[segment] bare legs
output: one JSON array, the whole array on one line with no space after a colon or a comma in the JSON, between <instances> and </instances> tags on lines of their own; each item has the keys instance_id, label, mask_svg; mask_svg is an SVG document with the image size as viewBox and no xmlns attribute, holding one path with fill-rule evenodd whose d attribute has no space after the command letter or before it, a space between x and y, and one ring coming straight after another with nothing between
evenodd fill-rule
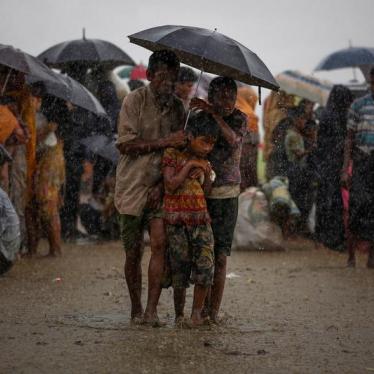
<instances>
[{"instance_id":1,"label":"bare legs","mask_svg":"<svg viewBox=\"0 0 374 374\"><path fill-rule=\"evenodd\" d=\"M348 237L348 257L347 266L350 267L356 267L355 251L358 244L363 241L359 239L356 235L350 233ZM367 267L373 269L374 267L374 242L368 242L368 256Z\"/></svg>"},{"instance_id":2,"label":"bare legs","mask_svg":"<svg viewBox=\"0 0 374 374\"><path fill-rule=\"evenodd\" d=\"M166 237L165 232L164 223L162 219L158 218L150 221L151 256L148 271L148 299L146 309L144 315L144 322L155 322L158 320L157 311L157 306L161 292L161 286L164 264L164 257Z\"/></svg>"}]
</instances>

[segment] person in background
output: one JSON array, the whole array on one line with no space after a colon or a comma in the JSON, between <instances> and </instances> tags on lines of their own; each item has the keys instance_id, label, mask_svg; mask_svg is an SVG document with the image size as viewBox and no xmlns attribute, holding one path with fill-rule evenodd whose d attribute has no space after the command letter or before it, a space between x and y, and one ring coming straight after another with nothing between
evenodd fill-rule
<instances>
[{"instance_id":1,"label":"person in background","mask_svg":"<svg viewBox=\"0 0 374 374\"><path fill-rule=\"evenodd\" d=\"M42 92L39 86L35 85L31 89L33 96L33 101L37 115L37 158L36 169L34 177L34 195L32 205L32 210L33 218L28 227L29 237L29 251L31 255L36 254L38 243L42 233L44 232L48 240L49 246L49 256L57 256L62 254L61 247L61 227L59 211L61 206L62 200L61 190L65 180L65 166L63 152L63 146L56 136L57 123L48 121L47 117L43 115L40 111L42 103Z\"/></svg>"},{"instance_id":2,"label":"person in background","mask_svg":"<svg viewBox=\"0 0 374 374\"><path fill-rule=\"evenodd\" d=\"M235 106L247 116L247 133L243 140L242 151L240 163L241 181L241 191L242 191L251 186L257 186L258 181L257 178L257 157L259 140L258 123L258 117L255 113L256 106L258 97L252 87L244 85L239 87Z\"/></svg>"},{"instance_id":3,"label":"person in background","mask_svg":"<svg viewBox=\"0 0 374 374\"><path fill-rule=\"evenodd\" d=\"M303 133L305 127L306 119L304 109L299 106L289 110L289 114L291 121L291 125L287 130L284 142L287 159L287 176L289 180L289 190L292 198L296 204L300 211L301 215L299 231L302 233L307 233L307 222L310 208L306 202L309 188L309 181L307 177L307 157L311 151L306 149Z\"/></svg>"},{"instance_id":4,"label":"person in background","mask_svg":"<svg viewBox=\"0 0 374 374\"><path fill-rule=\"evenodd\" d=\"M275 129L282 119L286 118L288 114L288 109L295 107L295 97L292 95L290 95L283 91L272 91L269 96L265 99L263 107L263 115L264 139L264 158L267 162L271 154L272 150L272 134L274 129Z\"/></svg>"},{"instance_id":5,"label":"person in background","mask_svg":"<svg viewBox=\"0 0 374 374\"><path fill-rule=\"evenodd\" d=\"M207 301L205 311L213 322L218 323L218 315L223 296L226 276L227 256L230 257L234 231L238 214L238 197L240 193L240 160L242 149L242 142L247 130L247 120L245 114L235 108L237 93L237 86L233 79L226 77L217 77L211 81L208 91L208 102L195 97L191 101L191 109L202 110L208 115L213 116L219 129L219 135L214 147L208 158L217 177L213 183L211 192L207 196L207 201L214 237L215 268L213 285L211 289L211 294Z\"/></svg>"},{"instance_id":6,"label":"person in background","mask_svg":"<svg viewBox=\"0 0 374 374\"><path fill-rule=\"evenodd\" d=\"M369 252L367 264L368 268L374 269L374 67L370 72L370 93L367 95L354 101L350 108L348 115L348 130L344 150L344 161L341 176L341 180L343 185L349 188L350 195L349 204L348 266L352 267L356 266L355 252L357 245L362 241L369 243ZM349 166L352 160L352 177L349 176Z\"/></svg>"},{"instance_id":7,"label":"person in background","mask_svg":"<svg viewBox=\"0 0 374 374\"><path fill-rule=\"evenodd\" d=\"M166 240L161 202L162 202L163 186L161 175L161 159L163 150L168 147L179 147L184 145L185 137L183 130L185 119L185 111L181 102L174 94L174 88L178 75L180 64L176 55L172 52L165 50L153 52L150 57L147 72L147 77L150 83L147 87L140 88L127 95L123 102L118 123L118 135L117 146L121 155L117 166L115 196L115 205L119 213L121 237L126 254L125 267L125 276L131 300L131 319L135 324L140 322L152 325L160 325L157 313L157 306L161 291L161 284L163 273ZM142 280L141 262L143 253L143 231L149 227L151 246L151 255L148 271L148 295L147 306L144 314L141 300Z\"/></svg>"},{"instance_id":8,"label":"person in background","mask_svg":"<svg viewBox=\"0 0 374 374\"><path fill-rule=\"evenodd\" d=\"M341 85L335 85L331 92L325 109L322 111L320 119L316 152L316 163L318 167L318 185L316 203L316 238L327 247L338 250L343 250L345 246L345 237L343 217L343 209L342 192L340 180L340 174L343 166L344 152L344 145L348 130L347 131L348 110L353 100L353 96L349 89Z\"/></svg>"},{"instance_id":9,"label":"person in background","mask_svg":"<svg viewBox=\"0 0 374 374\"><path fill-rule=\"evenodd\" d=\"M197 76L191 68L187 67L181 67L179 72L177 81L175 87L175 95L182 101L186 111L188 111L191 98L193 89L195 84L197 80Z\"/></svg>"}]
</instances>

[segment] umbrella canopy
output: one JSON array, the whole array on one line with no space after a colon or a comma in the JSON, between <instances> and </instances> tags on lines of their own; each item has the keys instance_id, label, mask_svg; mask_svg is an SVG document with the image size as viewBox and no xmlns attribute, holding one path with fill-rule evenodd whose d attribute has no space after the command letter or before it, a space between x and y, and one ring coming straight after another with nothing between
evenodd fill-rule
<instances>
[{"instance_id":1,"label":"umbrella canopy","mask_svg":"<svg viewBox=\"0 0 374 374\"><path fill-rule=\"evenodd\" d=\"M74 65L80 64L86 67L93 67L100 66L108 69L112 69L119 65L135 65L133 59L117 46L107 41L96 39L86 39L85 36L81 39L63 42L53 46L40 54L38 58L48 65L57 68L68 68Z\"/></svg>"},{"instance_id":2,"label":"umbrella canopy","mask_svg":"<svg viewBox=\"0 0 374 374\"><path fill-rule=\"evenodd\" d=\"M94 135L81 140L81 143L86 146L88 150L112 162L113 164L117 164L119 157L119 152L115 145L115 140L112 139L104 135Z\"/></svg>"},{"instance_id":3,"label":"umbrella canopy","mask_svg":"<svg viewBox=\"0 0 374 374\"><path fill-rule=\"evenodd\" d=\"M280 85L280 89L284 91L289 94L296 95L300 97L317 103L325 107L330 93L333 86L333 83L325 80L321 80L309 75L304 74L298 71L285 71L276 76L277 81Z\"/></svg>"},{"instance_id":4,"label":"umbrella canopy","mask_svg":"<svg viewBox=\"0 0 374 374\"><path fill-rule=\"evenodd\" d=\"M53 82L43 82L47 94L49 94L70 102L74 105L87 110L97 115L105 115L106 117L106 112L97 98L87 89L81 84L75 80L68 76L60 74L54 73L59 83L58 85ZM29 83L34 83L40 80L33 78L28 78L27 81Z\"/></svg>"},{"instance_id":5,"label":"umbrella canopy","mask_svg":"<svg viewBox=\"0 0 374 374\"><path fill-rule=\"evenodd\" d=\"M364 47L350 47L345 49L339 50L325 57L317 66L314 70L331 70L343 68L356 67L360 68L364 75L366 79L371 66L374 66L374 48Z\"/></svg>"},{"instance_id":6,"label":"umbrella canopy","mask_svg":"<svg viewBox=\"0 0 374 374\"><path fill-rule=\"evenodd\" d=\"M279 88L278 84L266 66L257 55L238 42L218 32L195 27L166 25L149 29L133 34L129 36L130 42L141 46L152 51L167 49L171 50L179 57L180 61L197 69L214 74L227 76L239 81L252 85L256 85L275 90Z\"/></svg>"},{"instance_id":7,"label":"umbrella canopy","mask_svg":"<svg viewBox=\"0 0 374 374\"><path fill-rule=\"evenodd\" d=\"M22 51L11 46L7 45L0 44L0 65L4 65L10 68L15 70L26 74L31 76L40 81L52 83L58 86L67 86L57 78L55 73L39 60L36 58Z\"/></svg>"}]
</instances>

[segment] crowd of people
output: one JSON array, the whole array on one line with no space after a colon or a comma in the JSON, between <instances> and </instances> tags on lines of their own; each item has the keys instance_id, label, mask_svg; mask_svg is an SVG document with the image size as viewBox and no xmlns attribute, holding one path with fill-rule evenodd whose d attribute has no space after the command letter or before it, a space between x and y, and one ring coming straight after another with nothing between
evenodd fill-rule
<instances>
[{"instance_id":1,"label":"crowd of people","mask_svg":"<svg viewBox=\"0 0 374 374\"><path fill-rule=\"evenodd\" d=\"M19 243L23 255L35 256L42 234L48 239L50 256L61 255L61 239L68 241L91 236L121 240L126 254L125 276L131 301L131 318L132 322L160 326L157 307L162 288L173 286L176 325L200 326L208 321L217 323L225 285L227 260L230 255L238 212L238 197L247 187L258 186L257 170L259 138L258 118L255 112L258 98L254 90L227 77L217 77L211 80L205 98L194 97L194 89L198 78L192 69L182 66L174 52L163 50L151 54L147 70L148 86L141 81L132 82L133 91L125 97L121 107L113 83L103 79L96 83L97 93L109 116L102 122L66 101L49 96L42 83L27 84L24 74L4 68L0 69L0 146L3 153L0 180L2 189L9 195L20 223L21 233ZM316 116L313 102L273 91L264 104L264 152L267 180L284 177L290 194L300 213L297 224L283 232L311 237L332 249L349 251L348 266L355 266L355 250L362 240L369 244L368 267L374 268L374 247L372 231L374 224L373 166L374 74L371 70L371 93L355 101L348 88L338 85L332 89L327 105ZM117 164L86 149L81 140L91 133L101 134L116 142L120 157ZM148 295L145 311L141 302L142 280L141 262L144 248L144 232L149 229L151 253L148 269ZM190 284L195 285L191 318L184 318L186 291ZM88 191L90 198L82 203L82 192L85 180L89 180ZM315 207L314 230L310 230L309 222ZM80 224L87 232L78 229Z\"/></svg>"},{"instance_id":2,"label":"crowd of people","mask_svg":"<svg viewBox=\"0 0 374 374\"><path fill-rule=\"evenodd\" d=\"M284 92L271 94L264 106L265 152L267 163L267 178L271 179L277 176L288 177L290 195L300 211L300 218L295 232L309 236L331 249L342 251L349 250L348 266L355 266L355 249L363 245L367 247L369 252L367 266L371 269L374 265L373 239L370 233L373 221L372 204L373 196L370 164L373 142L372 129L373 120L374 68L370 75L370 92L363 97L355 99L353 93L343 85L335 85L330 93L326 107L319 110L316 117L315 104L305 99L295 105L295 97ZM314 227L311 233L309 222L313 214ZM312 210L315 206L314 216Z\"/></svg>"}]
</instances>

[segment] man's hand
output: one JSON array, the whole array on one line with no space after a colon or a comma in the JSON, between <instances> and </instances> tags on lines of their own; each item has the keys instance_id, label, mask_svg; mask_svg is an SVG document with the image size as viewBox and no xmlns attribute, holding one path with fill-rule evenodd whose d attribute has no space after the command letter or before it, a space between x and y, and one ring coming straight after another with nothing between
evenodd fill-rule
<instances>
[{"instance_id":1,"label":"man's hand","mask_svg":"<svg viewBox=\"0 0 374 374\"><path fill-rule=\"evenodd\" d=\"M159 205L162 200L163 194L163 184L161 183L159 183L150 190L148 194L147 201L147 206L152 209L156 209Z\"/></svg>"},{"instance_id":2,"label":"man's hand","mask_svg":"<svg viewBox=\"0 0 374 374\"><path fill-rule=\"evenodd\" d=\"M183 147L186 143L186 135L183 130L181 130L170 134L166 139L165 137L165 143L167 147L175 147L173 148Z\"/></svg>"},{"instance_id":3,"label":"man's hand","mask_svg":"<svg viewBox=\"0 0 374 374\"><path fill-rule=\"evenodd\" d=\"M216 115L215 110L214 112L213 106L204 100L203 100L199 98L195 97L191 99L190 104L190 109L193 110L202 110L213 115Z\"/></svg>"}]
</instances>

